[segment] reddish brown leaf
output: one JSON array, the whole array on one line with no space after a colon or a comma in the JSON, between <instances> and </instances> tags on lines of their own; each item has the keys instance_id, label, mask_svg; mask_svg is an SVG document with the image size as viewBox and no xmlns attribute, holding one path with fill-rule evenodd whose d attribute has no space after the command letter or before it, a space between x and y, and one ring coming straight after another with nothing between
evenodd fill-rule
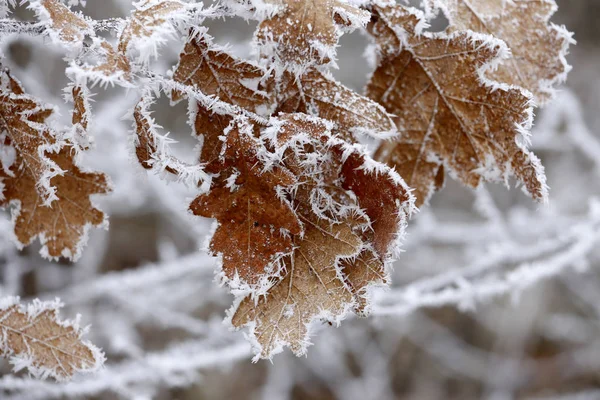
<instances>
[{"instance_id":1,"label":"reddish brown leaf","mask_svg":"<svg viewBox=\"0 0 600 400\"><path fill-rule=\"evenodd\" d=\"M296 65L305 65L311 62L324 63L331 61L341 32L340 26L346 27L359 28L365 25L370 17L369 13L350 5L342 0L268 0L267 2L281 7L281 11L274 16L261 22L255 35L263 53L269 56L273 55L277 59L285 64Z\"/></svg>"},{"instance_id":2,"label":"reddish brown leaf","mask_svg":"<svg viewBox=\"0 0 600 400\"><path fill-rule=\"evenodd\" d=\"M530 98L519 88L494 85L482 79L483 71L497 61L506 50L503 43L490 37L467 32L428 34L420 34L422 16L402 6L375 7L376 18L370 29L379 44L380 56L379 65L367 87L367 95L384 106L390 112L398 116L398 126L402 136L394 143L384 143L378 152L379 160L387 162L394 167L410 186L415 188L419 205L424 203L439 184L439 166L444 165L455 177L468 186L475 187L483 180L505 180L513 173L535 200L546 200L547 191L543 169L538 159L526 147L526 136L531 123L532 108Z\"/></svg>"},{"instance_id":3,"label":"reddish brown leaf","mask_svg":"<svg viewBox=\"0 0 600 400\"><path fill-rule=\"evenodd\" d=\"M290 172L283 168L275 166L267 168L262 157L265 150L253 136L253 126L236 123L226 134L222 156L206 167L209 172L220 174L210 192L196 198L189 207L195 215L216 218L219 224L211 241L210 249L213 253L222 255L223 271L227 278L233 280L240 279L242 283L253 285L259 284L261 278L277 272L273 264L276 259L292 250L291 234L301 234L302 228L291 206L278 194L278 189L294 185L297 181Z\"/></svg>"},{"instance_id":4,"label":"reddish brown leaf","mask_svg":"<svg viewBox=\"0 0 600 400\"><path fill-rule=\"evenodd\" d=\"M555 90L554 86L564 81L570 68L565 59L569 45L573 43L572 36L565 28L548 22L557 9L556 1L552 0L541 0L537 1L517 0L510 1L500 0L427 0L431 7L440 7L444 12L450 21L449 31L470 30L492 35L506 42L511 51L511 57L499 66L498 70L488 74L491 79L501 82L520 86L531 91L540 105L550 100Z\"/></svg>"},{"instance_id":5,"label":"reddish brown leaf","mask_svg":"<svg viewBox=\"0 0 600 400\"><path fill-rule=\"evenodd\" d=\"M179 62L173 75L173 79L178 82L199 89L203 94L216 96L221 100L236 105L253 112L266 112L268 99L265 93L259 90L260 81L265 77L266 71L254 64L240 60L215 47L212 43L212 39L206 34L190 35L183 51L180 55ZM171 98L176 101L182 98L182 94L174 92Z\"/></svg>"},{"instance_id":6,"label":"reddish brown leaf","mask_svg":"<svg viewBox=\"0 0 600 400\"><path fill-rule=\"evenodd\" d=\"M285 73L277 93L277 112L291 113L296 112L305 113L329 120L336 124L335 132L352 141L359 135L368 134L377 137L388 137L396 134L396 129L391 115L387 113L382 106L335 81L332 76L313 69L297 78L291 73Z\"/></svg>"},{"instance_id":7,"label":"reddish brown leaf","mask_svg":"<svg viewBox=\"0 0 600 400\"><path fill-rule=\"evenodd\" d=\"M90 200L90 195L108 193L110 189L105 174L82 172L74 162L74 149L67 146L61 149L59 153L49 153L45 154L65 172L52 178L49 183L56 188L57 199L49 206L44 205L44 200L36 190L36 180L20 153L10 170L14 176L7 176L0 171L0 176L4 184L4 200L0 201L0 207L5 207L14 202L19 207L12 211L16 213L15 228L16 239L23 245L29 245L36 236L44 246L41 253L53 259L62 256L76 260L80 255L89 227L105 224L105 215L93 206Z\"/></svg>"}]
</instances>

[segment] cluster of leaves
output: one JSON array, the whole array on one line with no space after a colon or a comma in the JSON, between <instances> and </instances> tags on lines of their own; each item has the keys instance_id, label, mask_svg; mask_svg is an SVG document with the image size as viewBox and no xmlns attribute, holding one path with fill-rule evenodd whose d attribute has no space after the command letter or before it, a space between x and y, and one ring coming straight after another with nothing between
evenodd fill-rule
<instances>
[{"instance_id":1,"label":"cluster of leaves","mask_svg":"<svg viewBox=\"0 0 600 400\"><path fill-rule=\"evenodd\" d=\"M208 250L222 260L219 276L237 298L228 318L235 328L247 327L257 358L269 358L287 346L298 355L305 354L313 321L340 322L350 311L367 316L371 287L388 284L388 268L397 255L409 216L443 186L446 172L464 184L476 188L482 181L505 181L513 175L533 199L544 202L548 197L543 166L528 148L534 101L543 104L551 97L554 85L564 80L569 68L564 59L571 37L565 30L548 22L556 7L554 0L530 1L481 0L475 5L466 0L425 0L425 12L382 0L367 1L358 6L339 0L230 1L207 8L178 0L146 0L135 3L129 19L96 22L56 0L33 0L29 2L44 25L44 33L69 51L67 74L73 81L68 93L74 104L73 129L55 130L46 121L53 111L26 94L16 80L5 70L0 91L1 163L0 178L3 204L14 204L15 234L22 245L39 236L48 257L77 257L88 225L102 225L105 216L90 204L89 195L109 191L105 175L80 172L76 156L90 146L88 88L99 82L139 90L140 99L132 112L134 152L143 168L172 176L199 190L189 207L192 214L217 220ZM373 39L376 65L363 96L333 79L338 39L344 32L366 28ZM174 157L151 114L155 93L165 93L173 103L187 100L191 132L201 143L197 164L188 164ZM239 59L214 42L202 20L231 15L259 21L254 39L256 60ZM148 64L168 38L175 36L186 38L177 65L164 76L152 72ZM451 23L444 32L427 33L428 22L442 9ZM115 46L95 32L112 27L119 33ZM376 139L380 144L373 158L361 142Z\"/></svg>"}]
</instances>

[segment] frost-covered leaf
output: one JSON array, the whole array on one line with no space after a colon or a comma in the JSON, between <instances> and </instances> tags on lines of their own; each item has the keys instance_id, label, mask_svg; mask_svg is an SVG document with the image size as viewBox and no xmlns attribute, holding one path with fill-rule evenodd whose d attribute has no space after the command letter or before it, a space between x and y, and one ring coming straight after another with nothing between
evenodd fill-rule
<instances>
[{"instance_id":1,"label":"frost-covered leaf","mask_svg":"<svg viewBox=\"0 0 600 400\"><path fill-rule=\"evenodd\" d=\"M523 0L427 0L431 8L441 8L450 21L449 31L471 30L491 35L506 42L511 51L512 56L500 65L497 70L488 74L488 78L501 82L520 86L532 92L539 104L543 104L552 98L555 86L565 80L570 68L565 58L568 52L569 45L573 43L572 36L565 28L549 22L557 7L555 0L541 0L537 1Z\"/></svg>"},{"instance_id":2,"label":"frost-covered leaf","mask_svg":"<svg viewBox=\"0 0 600 400\"><path fill-rule=\"evenodd\" d=\"M387 284L387 265L391 242L402 236L408 214L412 208L412 200L407 187L397 175L387 167L372 160L355 145L348 144L332 133L333 123L303 114L280 114L264 132L263 136L274 148L275 153L298 178L297 187L289 193L292 204L304 226L304 234L292 236L293 252L283 258L282 279L274 280L264 296L247 295L232 313L232 324L238 328L248 325L257 358L270 358L286 346L298 355L304 354L309 343L310 324L319 319L338 324L351 309L364 316L369 312L369 288ZM390 191L386 194L375 194L373 200L369 198L377 185ZM382 209L374 211L376 205Z\"/></svg>"},{"instance_id":3,"label":"frost-covered leaf","mask_svg":"<svg viewBox=\"0 0 600 400\"><path fill-rule=\"evenodd\" d=\"M191 211L196 215L218 219L218 226L211 240L210 247L211 252L222 256L224 277L233 281L232 285L244 284L255 285L261 283L261 278L277 272L274 268L273 261L292 250L291 234L299 234L302 230L300 222L289 204L280 194L280 189L296 184L296 178L283 167L266 165L266 149L253 135L253 126L247 123L235 121L225 133L225 140L219 158L207 166L207 171L218 174L209 193L197 197L190 206Z\"/></svg>"},{"instance_id":4,"label":"frost-covered leaf","mask_svg":"<svg viewBox=\"0 0 600 400\"><path fill-rule=\"evenodd\" d=\"M12 212L16 240L23 246L31 243L38 236L43 246L41 252L45 257L56 258L62 256L74 259L78 258L86 240L89 227L102 225L106 222L104 214L93 206L89 198L92 194L109 192L109 187L106 176L100 173L82 172L75 161L79 148L66 141L57 141L55 134L45 123L52 110L41 105L30 96L26 95L17 81L4 71L0 95L0 127L2 134L0 145L5 149L4 154L11 154L11 160L1 159L0 179L3 185L3 191L0 197L0 207L14 206Z\"/></svg>"},{"instance_id":5,"label":"frost-covered leaf","mask_svg":"<svg viewBox=\"0 0 600 400\"><path fill-rule=\"evenodd\" d=\"M186 19L188 7L184 2L173 0L142 0L132 4L134 8L123 29L120 36L117 51L125 56L132 49L139 53L141 61L146 62L152 56L157 57L157 48L166 41L166 37L172 36L175 32L170 20L175 19Z\"/></svg>"},{"instance_id":6,"label":"frost-covered leaf","mask_svg":"<svg viewBox=\"0 0 600 400\"><path fill-rule=\"evenodd\" d=\"M66 145L57 153L45 153L64 172L51 178L49 184L56 188L56 198L49 206L44 204L44 200L36 190L36 181L23 157L18 153L14 164L10 169L11 176L0 171L0 176L4 185L4 200L0 201L0 207L5 207L14 202L13 217L16 238L21 245L28 245L38 236L43 246L41 253L47 258L57 258L61 256L76 260L81 254L82 248L87 240L87 232L91 226L107 225L104 213L94 207L90 200L91 194L106 194L111 190L106 177L103 173L83 172L75 163L75 149Z\"/></svg>"},{"instance_id":7,"label":"frost-covered leaf","mask_svg":"<svg viewBox=\"0 0 600 400\"><path fill-rule=\"evenodd\" d=\"M8 141L20 158L28 172L44 202L49 204L55 197L55 189L49 184L49 180L59 172L56 165L45 155L46 151L55 151L59 146L55 138L55 134L46 121L53 112L53 109L43 104L33 97L26 94L20 84L10 74L6 69L0 72L0 128L1 140ZM4 164L7 160L0 160ZM14 157L11 164L15 162ZM8 166L4 165L6 171ZM6 135L8 139L2 137Z\"/></svg>"},{"instance_id":8,"label":"frost-covered leaf","mask_svg":"<svg viewBox=\"0 0 600 400\"><path fill-rule=\"evenodd\" d=\"M342 257L347 259L356 255L360 252L362 241L354 231L360 227L360 223L349 217L337 223L319 219L306 207L298 210L305 227L304 236L293 236L293 254L285 258L285 276L270 288L266 296L259 298L257 302L248 295L239 305L232 316L232 324L236 327L249 326L251 338L258 358L270 358L287 346L297 355L304 355L309 342L309 328L311 321L324 320L337 324L344 318L354 302L353 294L346 285L340 274Z\"/></svg>"},{"instance_id":9,"label":"frost-covered leaf","mask_svg":"<svg viewBox=\"0 0 600 400\"><path fill-rule=\"evenodd\" d=\"M0 300L0 351L3 357L8 358L16 371L26 368L30 374L42 378L51 377L59 381L66 381L72 378L76 373L88 373L97 371L106 360L102 351L86 340L81 339L87 330L80 327L77 321L59 320L59 309L63 306L58 300L51 302L42 302L36 299L29 305L19 304L19 298L8 297Z\"/></svg>"},{"instance_id":10,"label":"frost-covered leaf","mask_svg":"<svg viewBox=\"0 0 600 400\"><path fill-rule=\"evenodd\" d=\"M169 145L172 141L165 136L162 136L156 131L162 127L157 125L152 117L149 109L152 104L153 100L150 94L146 93L136 105L133 112L134 128L134 142L135 154L142 167L149 170L151 169L160 174L165 171L172 174L177 175L178 179L189 186L194 187L200 185L202 191L207 191L211 181L210 177L204 170L203 165L198 164L192 165L184 162L172 155L169 149Z\"/></svg>"},{"instance_id":11,"label":"frost-covered leaf","mask_svg":"<svg viewBox=\"0 0 600 400\"><path fill-rule=\"evenodd\" d=\"M334 60L338 40L344 30L350 30L363 27L369 20L371 14L352 5L343 0L269 0L265 2L274 5L281 10L273 16L264 20L259 24L255 36L259 44L261 53L268 57L274 57L277 62L292 67L300 67L313 63L323 64Z\"/></svg>"},{"instance_id":12,"label":"frost-covered leaf","mask_svg":"<svg viewBox=\"0 0 600 400\"><path fill-rule=\"evenodd\" d=\"M91 146L93 142L93 138L89 135L88 130L91 118L90 93L85 85L74 85L67 88L67 98L73 101L72 122L73 127L72 130L71 140L83 150L88 150Z\"/></svg>"},{"instance_id":13,"label":"frost-covered leaf","mask_svg":"<svg viewBox=\"0 0 600 400\"><path fill-rule=\"evenodd\" d=\"M389 273L386 269L385 263L381 259L372 249L364 248L359 255L350 259L342 259L340 265L346 285L352 294L354 299L353 305L355 313L360 316L368 316L370 311L370 297L369 288L373 286L384 286L390 283Z\"/></svg>"},{"instance_id":14,"label":"frost-covered leaf","mask_svg":"<svg viewBox=\"0 0 600 400\"><path fill-rule=\"evenodd\" d=\"M48 33L52 39L65 44L76 45L81 45L85 35L93 35L94 31L89 21L86 20L82 14L71 11L68 7L58 0L41 0L31 2L31 6L36 12L42 21L47 21L49 28Z\"/></svg>"},{"instance_id":15,"label":"frost-covered leaf","mask_svg":"<svg viewBox=\"0 0 600 400\"><path fill-rule=\"evenodd\" d=\"M384 142L378 150L375 158L395 167L398 172L415 191L419 204L426 202L440 182L439 169L442 165L455 177L468 186L476 187L484 180L508 180L509 175L514 175L534 199L542 201L548 197L544 171L538 158L527 148L532 116L531 98L520 88L490 82L484 78L485 72L500 61L508 51L504 43L490 36L471 32L439 33L435 34L421 33L424 18L417 10L391 5L382 7L374 7L376 18L370 29L379 45L379 64L367 87L367 95L398 117L397 122L401 135L396 141Z\"/></svg>"},{"instance_id":16,"label":"frost-covered leaf","mask_svg":"<svg viewBox=\"0 0 600 400\"><path fill-rule=\"evenodd\" d=\"M264 69L252 63L238 59L230 55L222 49L214 45L211 38L205 33L191 34L183 50L180 55L179 62L173 75L173 80L198 89L207 95L213 95L223 101L236 105L253 112L266 112L268 99L266 94L259 89L259 84L266 74ZM175 91L172 95L173 101L178 101L183 96Z\"/></svg>"},{"instance_id":17,"label":"frost-covered leaf","mask_svg":"<svg viewBox=\"0 0 600 400\"><path fill-rule=\"evenodd\" d=\"M280 155L285 161L285 165L306 184L323 187L325 191L333 191L329 198L330 202L343 191L351 191L351 197L356 199L356 205L365 212L370 221L370 228L364 232L363 238L371 244L382 260L387 260L398 248L408 217L413 211L414 200L409 188L399 175L386 165L373 160L360 145L347 143L335 134L332 123L302 114L279 114L276 133L270 132L267 135L277 148ZM293 150L294 155L289 153L289 149Z\"/></svg>"},{"instance_id":18,"label":"frost-covered leaf","mask_svg":"<svg viewBox=\"0 0 600 400\"><path fill-rule=\"evenodd\" d=\"M355 148L349 155L347 147L339 145L336 150L344 160L341 169L343 180L342 188L350 190L356 195L359 204L368 216L371 222L371 229L364 233L371 240L374 249L382 259L386 259L399 251L399 247L408 218L413 212L414 199L407 185L398 174L385 165L375 161Z\"/></svg>"},{"instance_id":19,"label":"frost-covered leaf","mask_svg":"<svg viewBox=\"0 0 600 400\"><path fill-rule=\"evenodd\" d=\"M193 103L193 108L191 118L193 121L193 129L195 136L196 134L201 142L200 162L205 163L211 163L217 160L221 151L223 143L220 138L231 123L234 117L226 115L220 115L209 110L200 103Z\"/></svg>"},{"instance_id":20,"label":"frost-covered leaf","mask_svg":"<svg viewBox=\"0 0 600 400\"><path fill-rule=\"evenodd\" d=\"M330 74L312 69L298 77L286 72L278 85L277 94L277 112L291 113L296 112L306 113L332 121L336 124L336 132L346 137L351 133L356 135L367 134L379 138L392 136L396 134L396 129L391 115L387 113L382 106L335 81Z\"/></svg>"},{"instance_id":21,"label":"frost-covered leaf","mask_svg":"<svg viewBox=\"0 0 600 400\"><path fill-rule=\"evenodd\" d=\"M73 75L78 82L90 80L92 85L99 82L104 85L111 85L116 84L127 87L132 87L132 67L130 61L127 56L119 52L107 41L103 39L95 38L90 47L99 60L94 63L72 63L67 70L67 75Z\"/></svg>"}]
</instances>

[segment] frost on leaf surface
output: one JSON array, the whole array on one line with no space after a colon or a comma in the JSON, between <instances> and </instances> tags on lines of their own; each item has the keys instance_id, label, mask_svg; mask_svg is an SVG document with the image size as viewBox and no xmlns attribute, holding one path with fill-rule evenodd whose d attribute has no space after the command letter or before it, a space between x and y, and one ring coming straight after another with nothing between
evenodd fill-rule
<instances>
[{"instance_id":1,"label":"frost on leaf surface","mask_svg":"<svg viewBox=\"0 0 600 400\"><path fill-rule=\"evenodd\" d=\"M431 8L440 7L450 20L449 32L469 29L474 31L492 35L506 42L511 51L511 57L499 66L497 70L486 75L496 81L520 86L532 92L535 96L537 103L543 104L550 100L554 92L554 86L564 81L570 68L565 59L569 45L573 43L572 36L565 28L549 22L557 7L555 0L528 1L524 0L427 0Z\"/></svg>"},{"instance_id":2,"label":"frost on leaf surface","mask_svg":"<svg viewBox=\"0 0 600 400\"><path fill-rule=\"evenodd\" d=\"M253 126L243 121L236 121L226 131L222 149L219 157L205 167L208 172L217 174L209 193L197 197L190 206L191 211L196 215L218 219L218 226L210 242L211 253L222 255L223 273L227 279L254 286L260 283L262 278L279 271L273 270L273 262L282 255L288 253L293 249L290 234L299 234L302 230L299 220L288 202L280 196L280 190L296 184L296 178L283 167L266 165L266 149L253 135Z\"/></svg>"},{"instance_id":3,"label":"frost on leaf surface","mask_svg":"<svg viewBox=\"0 0 600 400\"><path fill-rule=\"evenodd\" d=\"M352 132L356 135L367 134L378 138L396 135L396 129L391 115L388 114L382 106L342 85L329 74L314 69L310 70L298 76L288 72L283 74L282 79L276 84L277 112L291 113L296 112L309 114L333 121L336 125L336 132L352 141L353 141Z\"/></svg>"},{"instance_id":4,"label":"frost on leaf surface","mask_svg":"<svg viewBox=\"0 0 600 400\"><path fill-rule=\"evenodd\" d=\"M341 258L355 256L360 250L362 243L359 236L353 231L361 226L351 218L335 222L320 220L308 209L299 209L299 213L305 226L304 237L295 236L293 242L294 251L291 256L285 258L285 277L270 288L267 295L259 299L257 304L250 296L243 300L233 316L232 322L235 327L251 324L250 333L255 339L259 347L254 349L263 358L268 358L281 350L284 345L289 346L295 354L300 355L305 353L308 342L308 325L314 320L323 319L338 323L346 314L353 301L353 294L345 284L339 273Z\"/></svg>"},{"instance_id":5,"label":"frost on leaf surface","mask_svg":"<svg viewBox=\"0 0 600 400\"><path fill-rule=\"evenodd\" d=\"M368 314L369 305L368 290L371 286L387 284L387 254L396 240L402 235L407 216L412 206L412 199L406 186L398 176L393 193L401 196L386 205L388 199L383 197L368 200L363 196L371 194L357 181L374 178L373 186L389 178L393 173L389 168L370 159L356 147L348 144L332 133L333 123L297 112L296 114L280 114L263 133L287 168L298 178L298 185L290 194L291 202L304 227L304 234L292 236L293 251L282 259L281 279L274 281L262 297L247 296L232 313L232 324L236 327L248 326L258 358L269 358L286 346L299 355L304 354L309 343L310 327L313 322L323 320L338 324L352 309L362 315ZM390 215L376 215L368 204L365 211L361 200L371 201L388 211ZM385 233L376 239L371 232L379 228ZM370 216L390 219L377 224ZM388 237L389 222L393 227L394 233ZM359 196L343 186L356 188ZM374 247L379 247L383 254L378 254ZM367 167L371 162L374 168Z\"/></svg>"},{"instance_id":6,"label":"frost on leaf surface","mask_svg":"<svg viewBox=\"0 0 600 400\"><path fill-rule=\"evenodd\" d=\"M314 64L323 64L333 61L338 40L344 30L350 30L364 26L369 21L370 13L353 6L342 0L267 0L266 3L278 6L280 11L273 16L262 21L258 27L255 35L262 54L268 57L273 57L276 62L292 67Z\"/></svg>"},{"instance_id":7,"label":"frost on leaf surface","mask_svg":"<svg viewBox=\"0 0 600 400\"><path fill-rule=\"evenodd\" d=\"M214 95L221 100L254 112L266 111L268 98L263 91L259 90L259 84L266 74L262 68L254 64L234 57L212 43L212 39L206 33L190 34L183 51L180 55L178 64L173 75L173 79L180 83L198 89L207 95ZM175 91L172 95L173 100L177 101L183 96Z\"/></svg>"},{"instance_id":8,"label":"frost on leaf surface","mask_svg":"<svg viewBox=\"0 0 600 400\"><path fill-rule=\"evenodd\" d=\"M117 49L120 54L125 55L132 49L139 53L140 58L144 63L152 56L157 57L157 47L165 41L165 36L173 35L175 32L170 20L183 19L187 19L187 5L179 1L143 0L133 4L134 8L121 33Z\"/></svg>"},{"instance_id":9,"label":"frost on leaf surface","mask_svg":"<svg viewBox=\"0 0 600 400\"><path fill-rule=\"evenodd\" d=\"M80 328L77 321L61 321L58 316L59 310L62 305L59 301L49 302L42 302L36 299L29 305L20 304L18 298L5 298L0 300L0 350L3 357L8 357L15 370L26 368L34 376L43 378L52 377L59 381L66 381L73 377L76 373L97 371L102 365L104 361L104 353L88 341L81 339L86 330Z\"/></svg>"},{"instance_id":10,"label":"frost on leaf surface","mask_svg":"<svg viewBox=\"0 0 600 400\"><path fill-rule=\"evenodd\" d=\"M491 83L483 77L484 72L500 61L507 50L504 43L489 36L466 31L434 34L421 33L420 29L424 24L423 17L417 10L391 5L373 7L376 18L370 29L378 45L379 64L367 86L367 96L384 105L389 112L398 116L397 124L401 134L398 140L383 143L376 153L376 159L391 164L414 190L419 204L423 204L439 185L441 166L465 185L476 187L483 181L506 180L513 174L534 199L543 201L547 196L544 171L538 158L527 148L532 116L532 108L530 96L521 88Z\"/></svg>"},{"instance_id":11,"label":"frost on leaf surface","mask_svg":"<svg viewBox=\"0 0 600 400\"><path fill-rule=\"evenodd\" d=\"M4 186L0 202L0 206L14 205L12 212L16 238L21 245L29 245L35 237L39 237L43 247L41 251L44 256L52 258L63 256L76 259L80 254L90 226L99 226L105 223L105 215L93 206L90 200L90 195L107 193L110 189L105 175L101 173L84 172L80 170L75 160L78 149L66 141L58 142L53 133L45 123L52 111L40 105L32 98L24 93L20 85L6 73L8 84L3 86L0 95L0 127L3 137L0 146L14 149L14 158L10 166L4 165L0 172L0 178ZM52 190L51 202L40 189L42 185ZM53 168L53 174L47 174L47 168Z\"/></svg>"},{"instance_id":12,"label":"frost on leaf surface","mask_svg":"<svg viewBox=\"0 0 600 400\"><path fill-rule=\"evenodd\" d=\"M12 146L20 157L24 167L33 180L45 204L55 199L55 190L49 183L50 178L58 173L57 166L45 155L46 151L56 149L57 145L52 129L45 122L52 113L53 109L41 103L36 99L24 93L20 84L5 70L0 73L0 132L6 145ZM4 166L5 170L10 166Z\"/></svg>"},{"instance_id":13,"label":"frost on leaf surface","mask_svg":"<svg viewBox=\"0 0 600 400\"><path fill-rule=\"evenodd\" d=\"M50 29L50 36L54 39L66 44L80 44L83 40L86 34L93 34L93 29L90 23L80 14L73 12L66 6L58 0L41 0L32 3L32 7L36 10L42 20L48 21Z\"/></svg>"}]
</instances>

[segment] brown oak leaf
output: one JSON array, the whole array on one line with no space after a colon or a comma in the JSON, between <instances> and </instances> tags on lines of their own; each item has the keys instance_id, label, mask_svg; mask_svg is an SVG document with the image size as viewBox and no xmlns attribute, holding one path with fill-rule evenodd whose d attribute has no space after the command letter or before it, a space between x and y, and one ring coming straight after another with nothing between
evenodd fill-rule
<instances>
[{"instance_id":1,"label":"brown oak leaf","mask_svg":"<svg viewBox=\"0 0 600 400\"><path fill-rule=\"evenodd\" d=\"M62 305L59 301L42 303L39 299L26 306L19 303L17 298L6 298L1 300L0 309L0 331L2 338L0 345L0 353L18 368L26 366L31 374L41 378L52 377L59 381L67 381L79 372L93 372L98 370L105 360L103 352L87 341L82 339L84 330L78 326L77 322L67 321L61 321L58 317L59 309Z\"/></svg>"},{"instance_id":2,"label":"brown oak leaf","mask_svg":"<svg viewBox=\"0 0 600 400\"><path fill-rule=\"evenodd\" d=\"M138 51L142 44L146 44L154 46L152 50L156 53L156 40L151 36L161 28L168 28L168 20L178 14L185 12L186 4L182 2L174 0L165 1L161 0L146 0L135 4L135 8L132 13L121 33L117 49L120 54L126 55L129 48L136 47ZM132 41L136 41L136 46L131 45Z\"/></svg>"},{"instance_id":3,"label":"brown oak leaf","mask_svg":"<svg viewBox=\"0 0 600 400\"><path fill-rule=\"evenodd\" d=\"M354 300L354 311L357 315L365 317L369 315L370 311L370 295L368 290L375 286L386 286L390 283L389 273L386 269L385 265L380 256L370 249L363 249L357 257L352 259L345 259L341 260L341 268L345 282L353 296Z\"/></svg>"},{"instance_id":4,"label":"brown oak leaf","mask_svg":"<svg viewBox=\"0 0 600 400\"><path fill-rule=\"evenodd\" d=\"M394 136L397 132L391 115L380 105L370 99L360 95L336 81L330 74L312 69L298 77L290 73L284 73L277 92L277 112L290 113L298 112L317 116L332 121L336 124L335 132L352 141L354 140L350 134L357 136L368 134L378 138Z\"/></svg>"},{"instance_id":5,"label":"brown oak leaf","mask_svg":"<svg viewBox=\"0 0 600 400\"><path fill-rule=\"evenodd\" d=\"M349 217L337 223L316 218L309 209L299 210L305 229L304 236L293 236L293 253L285 258L285 276L270 288L266 296L262 296L256 301L248 295L232 313L232 324L236 327L250 326L250 334L254 340L257 358L270 358L287 346L297 355L304 355L309 341L309 324L316 320L326 320L333 323L339 323L354 304L354 294L345 283L340 271L343 258L350 258L360 253L362 242L359 236L353 231L361 225Z\"/></svg>"},{"instance_id":6,"label":"brown oak leaf","mask_svg":"<svg viewBox=\"0 0 600 400\"><path fill-rule=\"evenodd\" d=\"M414 212L414 199L408 186L395 172L385 165L374 161L369 157L356 151L349 154L346 146L339 145L335 150L344 159L341 168L341 174L344 179L342 186L345 190L350 190L356 195L359 204L370 219L371 229L364 233L369 239L378 255L385 260L392 255L397 255L407 222L408 217Z\"/></svg>"},{"instance_id":7,"label":"brown oak leaf","mask_svg":"<svg viewBox=\"0 0 600 400\"><path fill-rule=\"evenodd\" d=\"M290 205L278 192L279 189L292 186L296 183L296 178L284 168L277 166L267 166L262 158L266 149L253 137L253 128L250 124L236 121L225 134L224 146L219 158L206 167L207 171L219 174L209 192L197 197L190 206L191 211L196 215L218 219L219 224L211 240L210 249L213 254L220 254L222 258L224 275L234 286L240 283L254 286L263 284L261 279L277 272L274 262L282 255L292 251L292 241L290 235L301 234L302 227Z\"/></svg>"},{"instance_id":8,"label":"brown oak leaf","mask_svg":"<svg viewBox=\"0 0 600 400\"><path fill-rule=\"evenodd\" d=\"M266 93L260 90L260 83L267 74L264 69L252 63L238 59L227 53L223 50L213 45L212 40L206 33L191 34L179 58L179 61L172 78L179 83L197 88L206 95L213 95L221 100L253 112L266 113L268 100ZM183 97L181 93L173 92L172 97L173 101L178 101Z\"/></svg>"},{"instance_id":9,"label":"brown oak leaf","mask_svg":"<svg viewBox=\"0 0 600 400\"><path fill-rule=\"evenodd\" d=\"M17 152L17 158L11 169L12 177L0 171L0 176L4 185L4 198L0 203L0 207L5 207L14 202L20 205L12 210L16 214L15 223L15 235L21 245L28 245L38 236L43 246L41 251L44 256L54 259L63 256L74 260L79 257L90 226L99 226L105 224L105 215L93 206L89 195L109 193L110 189L106 176L101 173L82 172L74 162L75 149L65 145L58 153L45 153L64 173L51 178L50 183L56 190L56 199L48 206L36 190L36 179L27 166L24 156Z\"/></svg>"},{"instance_id":10,"label":"brown oak leaf","mask_svg":"<svg viewBox=\"0 0 600 400\"><path fill-rule=\"evenodd\" d=\"M478 32L489 34L506 42L511 51L512 56L499 66L497 70L488 74L489 78L501 82L520 86L532 92L539 104L543 104L552 98L556 84L563 83L570 68L565 58L570 44L574 43L572 36L565 28L549 22L557 7L555 0L542 0L538 1L518 0L509 1L501 0L428 0L431 8L441 8L450 21L449 32L469 29Z\"/></svg>"},{"instance_id":11,"label":"brown oak leaf","mask_svg":"<svg viewBox=\"0 0 600 400\"><path fill-rule=\"evenodd\" d=\"M53 109L44 105L34 98L26 94L20 84L10 74L7 69L0 73L0 133L6 133L10 144L22 158L23 166L34 181L37 190L44 199L44 203L50 203L55 197L55 190L49 183L49 179L59 172L57 167L44 153L48 150L55 150L57 146L53 131L45 122L52 115Z\"/></svg>"},{"instance_id":12,"label":"brown oak leaf","mask_svg":"<svg viewBox=\"0 0 600 400\"><path fill-rule=\"evenodd\" d=\"M72 11L66 6L58 0L41 0L39 5L34 3L33 5L43 19L48 19L50 28L50 36L56 35L59 40L64 43L74 44L78 44L82 43L85 35L94 33L92 26L80 13L76 13Z\"/></svg>"},{"instance_id":13,"label":"brown oak leaf","mask_svg":"<svg viewBox=\"0 0 600 400\"><path fill-rule=\"evenodd\" d=\"M213 112L207 109L200 103L195 103L193 132L201 141L200 162L209 164L215 162L219 156L223 143L220 139L227 127L232 123L233 117L226 115L221 115Z\"/></svg>"},{"instance_id":14,"label":"brown oak leaf","mask_svg":"<svg viewBox=\"0 0 600 400\"><path fill-rule=\"evenodd\" d=\"M89 150L94 139L88 134L88 129L91 117L91 111L89 101L90 95L87 88L83 85L76 85L69 88L70 94L73 102L72 121L73 129L72 140L83 150Z\"/></svg>"},{"instance_id":15,"label":"brown oak leaf","mask_svg":"<svg viewBox=\"0 0 600 400\"><path fill-rule=\"evenodd\" d=\"M398 248L399 242L403 235L408 218L413 212L414 200L410 189L398 174L386 165L372 160L360 145L347 143L333 133L329 122L303 114L281 114L277 117L278 123L278 131L267 136L276 146L285 164L304 184L324 189L324 203L333 204L336 196L342 199L341 208L357 206L365 212L369 219L370 228L362 235L374 248L382 260L387 260ZM347 202L346 191L351 191L350 197L356 198L355 202ZM315 202L314 194L312 199L305 200Z\"/></svg>"},{"instance_id":16,"label":"brown oak leaf","mask_svg":"<svg viewBox=\"0 0 600 400\"><path fill-rule=\"evenodd\" d=\"M131 72L131 65L129 60L126 55L116 50L111 44L104 40L99 41L99 49L104 58L100 64L91 68L92 71L98 72L102 75L101 80L119 82L122 80L126 81L131 81L132 77Z\"/></svg>"},{"instance_id":17,"label":"brown oak leaf","mask_svg":"<svg viewBox=\"0 0 600 400\"><path fill-rule=\"evenodd\" d=\"M415 191L419 206L427 201L441 180L439 168L443 165L452 175L468 186L477 187L482 180L506 180L513 173L535 200L545 200L547 196L544 171L538 158L526 148L532 116L531 99L522 89L488 82L482 76L507 50L504 43L490 36L471 32L439 33L421 33L423 17L418 11L401 6L374 6L375 19L369 28L379 45L379 64L367 87L367 95L398 117L397 122L401 135L396 141L384 142L374 157L395 167L398 172Z\"/></svg>"},{"instance_id":18,"label":"brown oak leaf","mask_svg":"<svg viewBox=\"0 0 600 400\"><path fill-rule=\"evenodd\" d=\"M273 56L278 60L292 67L306 64L311 62L322 64L332 61L336 46L343 30L360 28L368 22L370 17L369 13L351 5L343 0L267 0L266 3L278 6L282 9L276 15L264 20L259 24L255 36L260 46L261 52L266 56Z\"/></svg>"}]
</instances>

